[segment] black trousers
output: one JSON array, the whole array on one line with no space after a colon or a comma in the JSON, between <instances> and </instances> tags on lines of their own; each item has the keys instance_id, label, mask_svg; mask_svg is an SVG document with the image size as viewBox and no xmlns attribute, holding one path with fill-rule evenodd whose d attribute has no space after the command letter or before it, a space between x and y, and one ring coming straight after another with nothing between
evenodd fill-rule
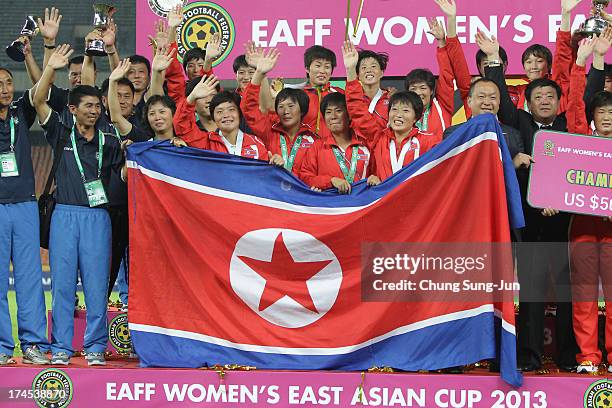
<instances>
[{"instance_id":1,"label":"black trousers","mask_svg":"<svg viewBox=\"0 0 612 408\"><path fill-rule=\"evenodd\" d=\"M109 280L108 295L109 299L117 278L122 260L124 260L126 254L126 250L129 242L128 225L128 211L127 206L113 206L108 209L111 221L112 231L112 236L111 267ZM127 258L126 260L126 273L128 269ZM126 282L128 279L126 274Z\"/></svg>"},{"instance_id":2,"label":"black trousers","mask_svg":"<svg viewBox=\"0 0 612 408\"><path fill-rule=\"evenodd\" d=\"M528 219L527 226L522 232L523 243L518 244L517 257L518 280L521 286L517 329L518 339L517 356L520 365L529 364L540 366L544 347L544 330L545 308L550 303L556 303L555 333L556 349L555 362L560 366L576 366L576 354L578 350L573 330L570 275L567 236L567 228L569 224L569 215L560 214L546 219Z\"/></svg>"}]
</instances>

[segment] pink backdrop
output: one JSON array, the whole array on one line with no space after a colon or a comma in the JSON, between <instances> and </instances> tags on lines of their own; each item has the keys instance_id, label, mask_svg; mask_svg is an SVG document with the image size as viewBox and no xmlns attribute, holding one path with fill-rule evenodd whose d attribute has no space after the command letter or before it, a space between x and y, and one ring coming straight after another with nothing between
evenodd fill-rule
<instances>
[{"instance_id":1,"label":"pink backdrop","mask_svg":"<svg viewBox=\"0 0 612 408\"><path fill-rule=\"evenodd\" d=\"M243 53L243 44L250 39L260 42L262 46L276 45L282 52L281 60L273 76L304 78L303 53L306 48L317 43L335 50L339 60L333 76L345 76L340 50L345 31L346 1L316 0L281 1L275 0L225 0L215 2L224 8L232 18L235 29L235 41L230 53L214 71L224 79L233 79L232 62L235 57ZM528 45L538 43L554 48L555 33L560 23L560 1L535 1L531 0L497 1L464 0L458 2L458 35L461 41L466 44L466 55L473 73L476 73L474 57L477 48L474 43L474 34L480 29L498 36L502 45L508 52L510 60L509 74L522 74L521 54ZM355 41L361 47L390 53L391 59L385 75L402 76L415 67L426 67L436 71L434 38L425 34L428 29L426 19L436 16L441 18L442 14L433 0L365 0L359 31ZM150 4L172 4L175 0L137 0L137 52L149 57L151 53L146 36L151 33L154 21L160 18L152 10ZM584 20L592 2L586 1L579 5L573 19L574 28ZM358 0L353 0L352 20L356 20ZM196 2L190 1L187 7Z\"/></svg>"},{"instance_id":2,"label":"pink backdrop","mask_svg":"<svg viewBox=\"0 0 612 408\"><path fill-rule=\"evenodd\" d=\"M540 131L535 135L533 157L535 162L531 168L529 192L527 199L532 206L539 208L545 208L549 207L569 212L605 216L612 216L612 188L587 186L576 184L572 184L567 181L567 174L569 170L580 170L587 172L609 174L612 167L612 139L607 138L583 136L547 131Z\"/></svg>"}]
</instances>

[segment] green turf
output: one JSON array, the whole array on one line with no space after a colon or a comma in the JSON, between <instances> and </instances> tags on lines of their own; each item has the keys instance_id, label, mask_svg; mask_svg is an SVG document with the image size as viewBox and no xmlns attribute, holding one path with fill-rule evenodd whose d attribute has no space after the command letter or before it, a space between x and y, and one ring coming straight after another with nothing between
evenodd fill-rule
<instances>
[{"instance_id":1,"label":"green turf","mask_svg":"<svg viewBox=\"0 0 612 408\"><path fill-rule=\"evenodd\" d=\"M17 311L16 302L15 291L8 291L8 301L10 314L11 318L12 330L13 337L16 345L15 352L15 356L21 356L21 351L19 347L19 343L17 335L17 320L16 315ZM51 291L45 291L45 297L46 309L47 311L51 310ZM79 299L79 304L84 306L83 291L77 292ZM111 296L111 300L116 301L118 300L118 292L113 292Z\"/></svg>"}]
</instances>

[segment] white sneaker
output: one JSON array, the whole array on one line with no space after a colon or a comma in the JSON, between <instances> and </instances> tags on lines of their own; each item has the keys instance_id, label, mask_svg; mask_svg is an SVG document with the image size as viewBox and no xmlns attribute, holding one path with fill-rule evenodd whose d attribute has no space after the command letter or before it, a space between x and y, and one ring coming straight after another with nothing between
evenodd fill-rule
<instances>
[{"instance_id":1,"label":"white sneaker","mask_svg":"<svg viewBox=\"0 0 612 408\"><path fill-rule=\"evenodd\" d=\"M92 366L97 365L102 366L106 365L106 361L103 352L88 352L90 353L85 353L85 358L87 361L89 366Z\"/></svg>"},{"instance_id":2,"label":"white sneaker","mask_svg":"<svg viewBox=\"0 0 612 408\"><path fill-rule=\"evenodd\" d=\"M577 373L595 374L597 373L599 368L597 364L596 366L592 361L586 360L581 363L577 368Z\"/></svg>"}]
</instances>

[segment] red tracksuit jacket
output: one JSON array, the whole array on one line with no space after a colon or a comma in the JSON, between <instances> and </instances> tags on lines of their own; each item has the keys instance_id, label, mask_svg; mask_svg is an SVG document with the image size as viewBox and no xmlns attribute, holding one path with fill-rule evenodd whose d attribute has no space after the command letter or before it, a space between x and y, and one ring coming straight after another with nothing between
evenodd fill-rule
<instances>
[{"instance_id":1,"label":"red tracksuit jacket","mask_svg":"<svg viewBox=\"0 0 612 408\"><path fill-rule=\"evenodd\" d=\"M343 179L344 175L339 165L332 147L338 147L335 140L328 130L327 135L317 140L307 152L301 167L299 178L303 180L307 185L323 189L332 188L331 177L337 177ZM346 167L350 169L353 147L357 147L358 158L357 159L355 176L353 182L365 179L368 175L368 169L370 158L370 151L364 138L351 131L352 139L351 144L342 152L345 160Z\"/></svg>"},{"instance_id":2,"label":"red tracksuit jacket","mask_svg":"<svg viewBox=\"0 0 612 408\"><path fill-rule=\"evenodd\" d=\"M299 176L301 166L307 152L318 137L307 124L303 124L297 134L293 142L281 126L277 115L272 113L264 114L260 111L259 104L259 96L261 87L258 85L249 84L245 90L241 103L241 109L248 125L255 135L260 138L272 154L278 154L282 156L281 137L286 141L287 149L287 155L289 155L298 136L302 136L301 144L296 154L293 166L290 170L297 176Z\"/></svg>"},{"instance_id":3,"label":"red tracksuit jacket","mask_svg":"<svg viewBox=\"0 0 612 408\"><path fill-rule=\"evenodd\" d=\"M210 132L204 131L198 128L195 122L195 105L189 104L185 98L177 108L173 121L175 133L187 143L191 147L226 153L230 153L226 145L222 136L216 132ZM243 141L240 156L250 158L264 160L268 160L267 150L263 142L255 136L247 134L243 134Z\"/></svg>"},{"instance_id":4,"label":"red tracksuit jacket","mask_svg":"<svg viewBox=\"0 0 612 408\"><path fill-rule=\"evenodd\" d=\"M363 135L371 146L372 154L370 165L370 174L374 174L383 180L389 177L404 166L408 164L433 147L437 143L430 135L422 133L415 127L408 136L398 143L394 133L387 125L381 125L379 121L375 120L375 114L369 112L367 103L363 97L363 90L358 80L353 81L347 81L346 91L347 105L351 121L351 127L359 134ZM395 144L395 149L391 149L391 144Z\"/></svg>"}]
</instances>

